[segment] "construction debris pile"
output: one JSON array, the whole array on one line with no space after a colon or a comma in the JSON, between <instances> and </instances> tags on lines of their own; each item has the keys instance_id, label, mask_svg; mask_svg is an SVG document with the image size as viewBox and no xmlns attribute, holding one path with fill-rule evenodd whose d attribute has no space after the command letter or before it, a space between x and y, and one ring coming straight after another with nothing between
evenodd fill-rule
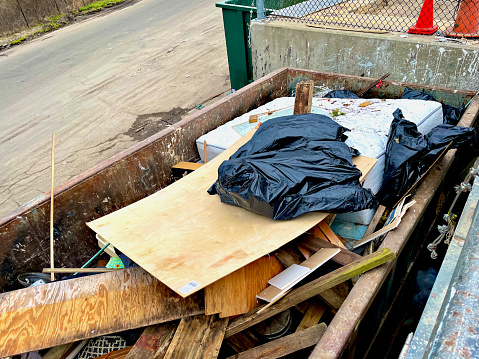
<instances>
[{"instance_id":1,"label":"construction debris pile","mask_svg":"<svg viewBox=\"0 0 479 359\"><path fill-rule=\"evenodd\" d=\"M199 138L197 145L204 164L180 164L175 167L189 174L165 188L139 201L86 224L97 233L100 247L112 257L102 268L73 268L66 271L77 273L105 271L109 273L75 279L75 287L67 280L6 293L2 305L2 324L10 333L0 347L3 356L29 352L24 358L34 358L37 350L47 359L101 358L283 358L322 357L313 349L322 339L360 275L394 259L396 252L381 245L381 238L396 228L417 202L408 195L447 148L460 146L477 151L477 133L471 129L440 125L443 121L441 104L435 101L334 98L313 98L313 81L298 84L295 99L279 99L250 112ZM413 156L399 162L393 155L398 145L413 151ZM49 335L33 338L27 334L36 326ZM377 193L389 208L378 206L375 197ZM393 198L380 193L384 182ZM338 215L319 211L350 212ZM134 335L134 340L126 340L124 335ZM31 297L39 301L33 306Z\"/></svg>"}]
</instances>

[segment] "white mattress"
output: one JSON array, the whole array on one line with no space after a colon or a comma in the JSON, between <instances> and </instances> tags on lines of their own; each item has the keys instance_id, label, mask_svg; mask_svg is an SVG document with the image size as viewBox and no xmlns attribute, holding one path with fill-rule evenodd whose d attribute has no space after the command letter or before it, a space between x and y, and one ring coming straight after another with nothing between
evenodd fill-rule
<instances>
[{"instance_id":1,"label":"white mattress","mask_svg":"<svg viewBox=\"0 0 479 359\"><path fill-rule=\"evenodd\" d=\"M433 128L443 122L442 106L439 102L429 101L400 99L396 100L365 99L335 99L313 98L313 113L320 113L328 115L334 120L351 131L345 133L348 137L346 143L360 151L362 155L377 158L378 161L364 182L364 188L370 188L375 194L380 190L385 166L385 153L390 125L393 119L393 113L397 108L401 109L406 119L416 124L421 133L426 134ZM202 160L203 156L204 140L207 144L207 159L211 160L237 140L256 124L249 124L249 115L266 113L258 119L263 123L271 118L293 114L294 97L282 97L274 100L233 120L202 136L197 141L197 147ZM376 210L364 210L362 211L341 214L336 218L360 224L369 224ZM358 106L366 101L372 104L363 108ZM335 111L345 114L334 117L330 114ZM272 114L268 116L267 111L276 111Z\"/></svg>"}]
</instances>

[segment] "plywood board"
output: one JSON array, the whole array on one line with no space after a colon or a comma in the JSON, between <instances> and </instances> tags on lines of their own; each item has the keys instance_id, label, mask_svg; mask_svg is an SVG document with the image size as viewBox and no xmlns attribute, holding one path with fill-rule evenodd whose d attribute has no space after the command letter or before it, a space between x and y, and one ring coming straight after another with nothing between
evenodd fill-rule
<instances>
[{"instance_id":1,"label":"plywood board","mask_svg":"<svg viewBox=\"0 0 479 359\"><path fill-rule=\"evenodd\" d=\"M228 275L206 287L204 291L205 295L205 314L209 315L219 313L220 318L247 313L260 305L255 295L265 289L268 285L268 280L281 272L283 268L276 257L272 256L265 256Z\"/></svg>"},{"instance_id":2,"label":"plywood board","mask_svg":"<svg viewBox=\"0 0 479 359\"><path fill-rule=\"evenodd\" d=\"M215 182L219 165L252 137L253 130L211 161L187 176L154 194L113 213L88 223L88 226L177 293L185 297L199 290L280 247L297 237L324 219L327 214L318 212L308 213L289 221L278 221L253 213L242 208L221 203L219 196L210 196L206 191ZM370 169L359 167L363 173L368 173ZM356 157L355 161L362 161Z\"/></svg>"}]
</instances>

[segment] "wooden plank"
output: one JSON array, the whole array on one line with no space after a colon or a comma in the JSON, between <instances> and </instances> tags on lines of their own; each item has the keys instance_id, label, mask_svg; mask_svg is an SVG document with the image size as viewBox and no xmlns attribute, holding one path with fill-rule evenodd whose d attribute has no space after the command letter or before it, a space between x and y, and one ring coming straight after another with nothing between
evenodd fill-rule
<instances>
[{"instance_id":1,"label":"wooden plank","mask_svg":"<svg viewBox=\"0 0 479 359\"><path fill-rule=\"evenodd\" d=\"M62 273L66 274L77 273L99 273L110 272L119 270L119 268L44 268L42 273Z\"/></svg>"},{"instance_id":2,"label":"wooden plank","mask_svg":"<svg viewBox=\"0 0 479 359\"><path fill-rule=\"evenodd\" d=\"M177 322L170 322L147 327L135 344L131 349L125 359L162 359L164 356L172 340L178 324Z\"/></svg>"},{"instance_id":3,"label":"wooden plank","mask_svg":"<svg viewBox=\"0 0 479 359\"><path fill-rule=\"evenodd\" d=\"M325 332L327 328L326 324L322 323L305 330L277 339L249 350L230 357L227 359L270 359L279 358L314 345L318 342Z\"/></svg>"},{"instance_id":4,"label":"wooden plank","mask_svg":"<svg viewBox=\"0 0 479 359\"><path fill-rule=\"evenodd\" d=\"M396 261L392 261L362 276L352 290L345 302L331 322L327 332L315 348L310 358L319 359L337 358L341 356L358 327L361 321ZM405 215L401 224L396 231L388 233L380 248L382 250L387 247L399 256L413 231L421 219L427 207L445 176L454 159L456 150L450 150L419 186L418 190L413 198L417 203L415 211L408 211Z\"/></svg>"},{"instance_id":5,"label":"wooden plank","mask_svg":"<svg viewBox=\"0 0 479 359\"><path fill-rule=\"evenodd\" d=\"M0 357L47 348L79 340L182 318L203 313L203 297L198 295L184 299L177 295L164 285L140 268L136 267L91 276L56 282L6 293L0 295L0 321L3 327L9 329L0 332Z\"/></svg>"},{"instance_id":6,"label":"wooden plank","mask_svg":"<svg viewBox=\"0 0 479 359\"><path fill-rule=\"evenodd\" d=\"M256 298L256 294L264 290L268 285L268 280L280 273L283 268L276 257L270 256L268 257L262 257L255 261L217 281L206 287L204 291L205 299L205 314L209 315L219 313L221 318L242 314L246 313L259 306L259 302Z\"/></svg>"},{"instance_id":7,"label":"wooden plank","mask_svg":"<svg viewBox=\"0 0 479 359\"><path fill-rule=\"evenodd\" d=\"M380 250L342 267L291 291L291 292L271 307L259 314L257 309L232 320L228 327L225 336L228 337L254 325L278 313L312 297L355 276L363 273L389 261L396 256L389 248L384 248ZM264 307L263 305L260 310Z\"/></svg>"},{"instance_id":8,"label":"wooden plank","mask_svg":"<svg viewBox=\"0 0 479 359\"><path fill-rule=\"evenodd\" d=\"M184 359L210 359L217 358L224 336L225 331L228 323L228 318L218 319L217 316L209 316L201 315L182 319L164 358L167 359L179 358Z\"/></svg>"},{"instance_id":9,"label":"wooden plank","mask_svg":"<svg viewBox=\"0 0 479 359\"><path fill-rule=\"evenodd\" d=\"M382 205L379 205L365 233L363 237L369 236L370 234L374 233L383 215L386 210L386 207Z\"/></svg>"},{"instance_id":10,"label":"wooden plank","mask_svg":"<svg viewBox=\"0 0 479 359\"><path fill-rule=\"evenodd\" d=\"M348 287L343 282L341 284L326 290L318 295L327 305L336 310L341 306L345 299L348 293ZM296 248L294 244L288 244L287 246L282 248L286 248L289 250L284 250L281 254L282 261L288 264L284 266L286 267L294 264L300 264L304 261L295 254L291 255L291 253L295 253L293 250ZM336 256L340 254L339 252ZM334 257L331 259L334 260ZM360 256L357 257L360 258Z\"/></svg>"},{"instance_id":11,"label":"wooden plank","mask_svg":"<svg viewBox=\"0 0 479 359\"><path fill-rule=\"evenodd\" d=\"M314 326L318 324L327 307L318 301L316 300L311 300L307 310L302 319L295 332L299 332Z\"/></svg>"},{"instance_id":12,"label":"wooden plank","mask_svg":"<svg viewBox=\"0 0 479 359\"><path fill-rule=\"evenodd\" d=\"M318 212L308 213L288 221L276 221L238 207L221 203L219 196L210 196L206 190L215 182L219 165L252 137L253 130L217 157L187 176L152 195L106 216L88 223L88 226L177 293L184 297L193 293L265 255L272 252L302 234L325 218L326 214ZM361 168L364 173L368 169Z\"/></svg>"},{"instance_id":13,"label":"wooden plank","mask_svg":"<svg viewBox=\"0 0 479 359\"><path fill-rule=\"evenodd\" d=\"M226 341L230 347L238 353L251 349L257 346L259 342L258 338L249 330L245 330L238 333L226 339Z\"/></svg>"},{"instance_id":14,"label":"wooden plank","mask_svg":"<svg viewBox=\"0 0 479 359\"><path fill-rule=\"evenodd\" d=\"M73 343L68 343L57 346L49 350L42 358L43 359L65 359L68 354L70 354L74 348L78 343L79 342L71 342Z\"/></svg>"},{"instance_id":15,"label":"wooden plank","mask_svg":"<svg viewBox=\"0 0 479 359\"><path fill-rule=\"evenodd\" d=\"M327 241L322 240L311 235L301 236L300 244L304 247L312 251L317 251L322 248L339 248ZM344 248L340 248L340 252L336 256L331 259L340 265L346 265L361 258L361 256Z\"/></svg>"},{"instance_id":16,"label":"wooden plank","mask_svg":"<svg viewBox=\"0 0 479 359\"><path fill-rule=\"evenodd\" d=\"M118 350L112 352L98 357L95 359L107 359L105 358L112 359L125 359L128 354L132 348L130 345L129 347L128 347Z\"/></svg>"},{"instance_id":17,"label":"wooden plank","mask_svg":"<svg viewBox=\"0 0 479 359\"><path fill-rule=\"evenodd\" d=\"M295 101L293 113L294 115L301 114L311 113L312 101L313 94L314 90L314 83L311 79L310 81L302 82L297 83L296 88L295 97Z\"/></svg>"},{"instance_id":18,"label":"wooden plank","mask_svg":"<svg viewBox=\"0 0 479 359\"><path fill-rule=\"evenodd\" d=\"M331 243L339 247L345 248L344 244L341 241L338 237L324 221L317 224L319 228Z\"/></svg>"},{"instance_id":19,"label":"wooden plank","mask_svg":"<svg viewBox=\"0 0 479 359\"><path fill-rule=\"evenodd\" d=\"M268 282L272 285L256 296L259 298L268 301L270 305L280 299L291 288L313 272L323 264L339 253L339 249L335 248L323 248L308 259L301 263L301 265L294 264Z\"/></svg>"},{"instance_id":20,"label":"wooden plank","mask_svg":"<svg viewBox=\"0 0 479 359\"><path fill-rule=\"evenodd\" d=\"M278 249L275 253L275 255L284 267L288 267L294 264L299 264L304 261L305 258L296 245L292 243L288 243L288 244Z\"/></svg>"}]
</instances>

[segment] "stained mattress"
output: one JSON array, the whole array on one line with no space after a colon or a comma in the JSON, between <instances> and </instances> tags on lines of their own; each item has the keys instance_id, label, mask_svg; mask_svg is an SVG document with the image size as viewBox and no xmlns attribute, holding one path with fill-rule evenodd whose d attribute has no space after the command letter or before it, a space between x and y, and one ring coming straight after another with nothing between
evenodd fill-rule
<instances>
[{"instance_id":1,"label":"stained mattress","mask_svg":"<svg viewBox=\"0 0 479 359\"><path fill-rule=\"evenodd\" d=\"M360 151L362 155L377 158L378 162L367 177L364 183L364 187L369 188L376 194L382 186L382 180L385 164L385 152L390 125L393 118L392 114L397 108L401 109L406 119L416 124L420 132L424 134L443 122L443 116L441 104L433 101L412 100L402 99L393 100L369 99L337 99L313 98L312 112L326 115L350 130L346 143ZM199 153L203 161L204 145L205 140L207 149L207 160L211 160L254 127L258 123L249 123L250 115L258 115L258 122L264 122L272 118L293 114L294 97L282 97L274 100L233 120L202 136L196 141ZM338 219L361 224L369 224L376 210L364 210L357 212L345 213L337 216ZM370 105L364 106L366 101Z\"/></svg>"}]
</instances>

